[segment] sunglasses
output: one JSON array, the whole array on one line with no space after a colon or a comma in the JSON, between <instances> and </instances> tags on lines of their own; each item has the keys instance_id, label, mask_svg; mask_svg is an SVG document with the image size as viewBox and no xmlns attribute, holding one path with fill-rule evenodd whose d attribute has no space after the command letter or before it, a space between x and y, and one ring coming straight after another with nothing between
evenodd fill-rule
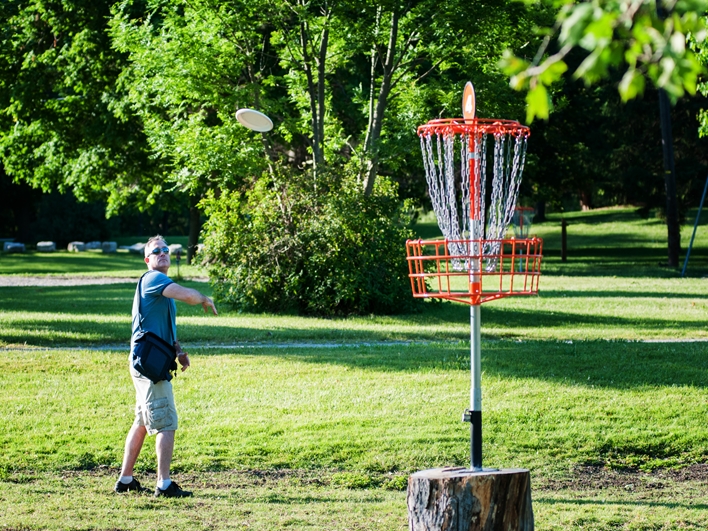
<instances>
[{"instance_id":1,"label":"sunglasses","mask_svg":"<svg viewBox=\"0 0 708 531\"><path fill-rule=\"evenodd\" d=\"M161 247L157 247L152 250L149 254L156 255L163 253L169 256L170 252L170 251L169 247L165 247L159 248Z\"/></svg>"}]
</instances>

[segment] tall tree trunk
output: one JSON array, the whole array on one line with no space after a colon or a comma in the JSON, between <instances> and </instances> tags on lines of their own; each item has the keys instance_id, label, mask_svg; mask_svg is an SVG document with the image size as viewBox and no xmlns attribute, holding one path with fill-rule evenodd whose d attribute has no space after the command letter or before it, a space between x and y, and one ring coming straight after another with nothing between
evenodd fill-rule
<instances>
[{"instance_id":1,"label":"tall tree trunk","mask_svg":"<svg viewBox=\"0 0 708 531\"><path fill-rule=\"evenodd\" d=\"M383 66L383 76L373 116L370 120L370 126L366 136L365 151L367 160L364 184L364 192L368 197L372 192L379 165L379 146L383 120L391 88L391 83L395 67L396 46L398 34L399 14L395 10L392 14L386 57ZM372 77L375 72L372 67Z\"/></svg>"},{"instance_id":2,"label":"tall tree trunk","mask_svg":"<svg viewBox=\"0 0 708 531\"><path fill-rule=\"evenodd\" d=\"M678 210L675 173L674 156L670 111L670 104L665 90L659 89L659 97L663 153L666 196L666 217L668 237L668 267L678 267L679 263L680 241L680 229L678 219Z\"/></svg>"},{"instance_id":3,"label":"tall tree trunk","mask_svg":"<svg viewBox=\"0 0 708 531\"><path fill-rule=\"evenodd\" d=\"M310 54L309 45L310 37L307 23L304 20L300 25L300 41L302 49L303 59L303 65L307 80L308 91L310 102L311 121L312 135L313 167L316 173L318 165L321 161L321 140L319 136L319 126L317 97L318 91L315 86L312 64L312 59Z\"/></svg>"},{"instance_id":4,"label":"tall tree trunk","mask_svg":"<svg viewBox=\"0 0 708 531\"><path fill-rule=\"evenodd\" d=\"M201 228L201 214L197 206L198 198L194 197L190 207L188 244L187 253L187 263L188 265L192 264L192 261L196 252Z\"/></svg>"},{"instance_id":5,"label":"tall tree trunk","mask_svg":"<svg viewBox=\"0 0 708 531\"><path fill-rule=\"evenodd\" d=\"M323 163L324 159L323 142L324 144L324 130L326 109L325 84L325 76L326 58L328 45L329 29L328 22L322 32L317 62L318 70L317 88L318 90L317 96L318 110L318 136L320 141L319 154L320 158L318 162Z\"/></svg>"},{"instance_id":6,"label":"tall tree trunk","mask_svg":"<svg viewBox=\"0 0 708 531\"><path fill-rule=\"evenodd\" d=\"M669 99L665 90L660 88L658 92L662 138L664 172L666 195L666 217L668 238L668 267L678 267L680 247L680 229L678 219L678 210L673 145ZM663 20L667 19L669 14L662 0L657 0L656 9L658 16Z\"/></svg>"},{"instance_id":7,"label":"tall tree trunk","mask_svg":"<svg viewBox=\"0 0 708 531\"><path fill-rule=\"evenodd\" d=\"M373 127L373 122L375 111L375 103L376 99L375 94L376 69L378 64L378 51L375 41L371 49L371 61L370 70L369 91L368 112L369 116L364 144L364 149L367 150L370 142L370 137ZM381 6L377 7L374 32L374 39L376 42L376 39L379 34L382 9Z\"/></svg>"},{"instance_id":8,"label":"tall tree trunk","mask_svg":"<svg viewBox=\"0 0 708 531\"><path fill-rule=\"evenodd\" d=\"M328 46L329 30L329 19L332 13L328 13L322 32L320 36L319 47L315 51L309 26L305 20L300 23L300 41L303 57L303 65L307 79L308 93L310 101L311 122L312 132L313 167L316 177L318 168L324 161L324 152L323 148L324 134L324 121L326 112L325 81L326 62ZM317 78L315 81L314 66L316 66Z\"/></svg>"},{"instance_id":9,"label":"tall tree trunk","mask_svg":"<svg viewBox=\"0 0 708 531\"><path fill-rule=\"evenodd\" d=\"M546 202L542 200L538 200L535 205L535 209L534 222L546 222Z\"/></svg>"}]
</instances>

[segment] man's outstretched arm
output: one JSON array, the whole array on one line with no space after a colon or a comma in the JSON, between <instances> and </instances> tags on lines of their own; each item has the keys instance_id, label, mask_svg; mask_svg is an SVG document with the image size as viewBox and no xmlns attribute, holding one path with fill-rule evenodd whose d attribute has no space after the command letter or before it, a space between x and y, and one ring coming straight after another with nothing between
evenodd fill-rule
<instances>
[{"instance_id":1,"label":"man's outstretched arm","mask_svg":"<svg viewBox=\"0 0 708 531\"><path fill-rule=\"evenodd\" d=\"M201 304L205 312L211 310L214 315L217 315L217 311L213 301L211 298L204 295L195 289L183 287L176 283L172 283L165 287L162 293L163 296L184 302L191 305Z\"/></svg>"}]
</instances>

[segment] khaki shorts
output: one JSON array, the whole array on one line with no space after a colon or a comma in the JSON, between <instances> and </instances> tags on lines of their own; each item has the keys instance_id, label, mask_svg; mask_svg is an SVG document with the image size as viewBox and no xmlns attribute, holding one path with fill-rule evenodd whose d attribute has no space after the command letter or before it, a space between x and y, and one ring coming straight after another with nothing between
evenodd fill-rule
<instances>
[{"instance_id":1,"label":"khaki shorts","mask_svg":"<svg viewBox=\"0 0 708 531\"><path fill-rule=\"evenodd\" d=\"M154 383L139 373L131 366L130 371L136 392L136 401L134 426L146 426L148 435L153 435L159 432L178 430L178 420L171 382L165 381Z\"/></svg>"}]
</instances>

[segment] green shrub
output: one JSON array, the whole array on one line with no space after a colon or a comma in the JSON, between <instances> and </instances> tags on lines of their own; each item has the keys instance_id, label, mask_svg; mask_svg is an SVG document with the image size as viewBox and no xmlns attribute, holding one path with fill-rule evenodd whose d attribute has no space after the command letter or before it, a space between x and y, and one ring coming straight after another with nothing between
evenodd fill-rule
<instances>
[{"instance_id":1,"label":"green shrub","mask_svg":"<svg viewBox=\"0 0 708 531\"><path fill-rule=\"evenodd\" d=\"M373 193L365 197L355 178L330 171L319 173L316 182L311 173L300 173L279 169L275 175L266 174L244 193L222 194L204 201L209 220L204 227L205 258L215 295L219 301L228 303L243 311L293 312L316 315L336 315L382 313L399 313L413 308L405 256L405 240L414 236L409 229L412 209L398 198L396 187L390 180L380 177Z\"/></svg>"}]
</instances>

